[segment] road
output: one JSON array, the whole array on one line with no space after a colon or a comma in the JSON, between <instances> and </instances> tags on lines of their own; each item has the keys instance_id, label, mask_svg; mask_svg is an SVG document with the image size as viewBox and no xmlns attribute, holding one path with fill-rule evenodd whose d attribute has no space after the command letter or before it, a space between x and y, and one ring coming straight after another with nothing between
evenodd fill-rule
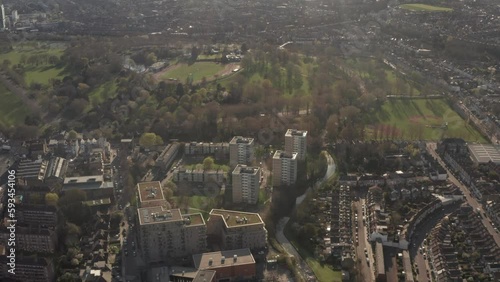
<instances>
[{"instance_id":1,"label":"road","mask_svg":"<svg viewBox=\"0 0 500 282\"><path fill-rule=\"evenodd\" d=\"M360 198L353 202L355 209L356 214L352 217L355 221L353 234L357 234L358 243L356 248L356 252L357 262L360 272L361 277L365 281L375 281L374 273L371 269L371 266L373 266L373 258L371 245L368 241L368 233L366 227L363 222L363 215L364 215L362 207L365 203L364 198ZM371 262L368 265L366 258ZM367 252L365 255L365 248Z\"/></svg>"},{"instance_id":2,"label":"road","mask_svg":"<svg viewBox=\"0 0 500 282\"><path fill-rule=\"evenodd\" d=\"M450 181L454 184L461 190L465 197L466 201L473 209L475 212L478 208L484 211L484 210L481 204L475 198L471 196L469 189L458 180L456 178L448 169L444 162L441 158L436 152L437 144L430 142L427 145L427 149L432 156L440 163L442 167L446 169ZM483 215L482 211L481 215L481 220L483 224L487 230L492 236L498 247L500 247L500 234L497 233L489 220Z\"/></svg>"},{"instance_id":3,"label":"road","mask_svg":"<svg viewBox=\"0 0 500 282\"><path fill-rule=\"evenodd\" d=\"M293 255L296 259L297 263L302 271L303 277L307 277L306 281L317 281L312 270L306 262L300 255L297 251L289 241L284 234L284 229L290 218L288 217L283 217L278 223L276 229L276 238L278 242L282 245L285 250L289 255ZM334 174L336 170L336 165L333 158L329 153L325 151L326 156L328 165L327 170L324 177L313 186L318 187L325 182L331 178ZM305 195L312 189L310 187L302 196L298 197L296 202L295 209L305 199Z\"/></svg>"},{"instance_id":4,"label":"road","mask_svg":"<svg viewBox=\"0 0 500 282\"><path fill-rule=\"evenodd\" d=\"M430 281L427 275L428 265L428 261L424 257L423 253L419 252L420 247L423 247L423 243L424 239L427 239L429 235L432 230L438 223L441 220L446 216L457 210L460 206L462 202L457 202L444 207L440 210L436 211L431 215L424 220L418 227L418 231L413 234L411 244L409 248L410 257L415 265L416 264L418 270L417 281L421 282L425 282Z\"/></svg>"}]
</instances>

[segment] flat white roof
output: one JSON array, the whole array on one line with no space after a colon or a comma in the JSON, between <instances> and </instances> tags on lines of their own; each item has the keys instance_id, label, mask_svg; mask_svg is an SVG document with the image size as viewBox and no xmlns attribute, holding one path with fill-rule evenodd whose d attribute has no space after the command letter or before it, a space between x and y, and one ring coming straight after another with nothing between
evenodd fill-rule
<instances>
[{"instance_id":1,"label":"flat white roof","mask_svg":"<svg viewBox=\"0 0 500 282\"><path fill-rule=\"evenodd\" d=\"M469 144L468 146L472 156L476 162L481 163L486 163L490 162L490 161L495 163L500 164L500 145L484 144Z\"/></svg>"}]
</instances>

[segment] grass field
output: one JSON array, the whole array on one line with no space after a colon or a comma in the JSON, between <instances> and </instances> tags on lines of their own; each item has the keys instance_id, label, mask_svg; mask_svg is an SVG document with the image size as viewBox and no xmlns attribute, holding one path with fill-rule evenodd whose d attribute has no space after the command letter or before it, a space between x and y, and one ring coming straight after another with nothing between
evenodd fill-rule
<instances>
[{"instance_id":1,"label":"grass field","mask_svg":"<svg viewBox=\"0 0 500 282\"><path fill-rule=\"evenodd\" d=\"M435 6L424 4L404 4L400 5L401 8L414 11L422 11L441 12L448 12L453 10L453 9L445 7Z\"/></svg>"},{"instance_id":2,"label":"grass field","mask_svg":"<svg viewBox=\"0 0 500 282\"><path fill-rule=\"evenodd\" d=\"M224 65L211 62L197 62L191 65L186 64L182 64L175 66L170 70L163 74L161 78L164 79L168 79L172 78L177 79L182 82L185 82L189 75L192 74L193 76L193 82L201 81L204 76L208 80L213 79L214 75L223 70L224 69Z\"/></svg>"},{"instance_id":3,"label":"grass field","mask_svg":"<svg viewBox=\"0 0 500 282\"><path fill-rule=\"evenodd\" d=\"M460 117L447 103L444 99L397 99L395 100L388 100L374 116L369 118L374 121L366 129L366 139L383 139L388 138L418 140L438 140L444 137L459 137L471 142L488 143L475 128Z\"/></svg>"},{"instance_id":4,"label":"grass field","mask_svg":"<svg viewBox=\"0 0 500 282\"><path fill-rule=\"evenodd\" d=\"M43 85L48 85L50 79L61 78L63 77L63 68L57 68L53 65L44 63L37 65L32 65L25 63L24 65L25 69L25 73L24 77L27 84L28 85L33 82L42 84ZM34 55L46 55L51 56L53 55L59 57L63 54L63 49L59 48L45 48L37 49L33 47L28 47L24 46L24 47L15 48L13 51L6 53L0 53L0 63L4 63L4 60L8 60L11 62L10 66L20 64L23 56L24 55L26 59Z\"/></svg>"},{"instance_id":5,"label":"grass field","mask_svg":"<svg viewBox=\"0 0 500 282\"><path fill-rule=\"evenodd\" d=\"M109 81L105 83L96 88L91 92L89 93L89 97L90 105L96 105L103 102L104 101L109 98L112 98L116 96L117 86L115 82L113 81Z\"/></svg>"},{"instance_id":6,"label":"grass field","mask_svg":"<svg viewBox=\"0 0 500 282\"><path fill-rule=\"evenodd\" d=\"M15 125L24 123L27 113L24 108L24 105L21 99L8 90L3 84L0 84L0 125L8 127Z\"/></svg>"}]
</instances>

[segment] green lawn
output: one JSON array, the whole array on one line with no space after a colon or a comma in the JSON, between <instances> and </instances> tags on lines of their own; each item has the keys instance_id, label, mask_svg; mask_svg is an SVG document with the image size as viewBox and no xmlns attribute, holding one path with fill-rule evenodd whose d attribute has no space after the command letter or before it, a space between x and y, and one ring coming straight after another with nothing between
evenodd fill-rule
<instances>
[{"instance_id":1,"label":"green lawn","mask_svg":"<svg viewBox=\"0 0 500 282\"><path fill-rule=\"evenodd\" d=\"M400 5L401 8L414 11L425 11L440 12L444 11L448 12L453 10L453 9L445 7L435 6L424 4L420 4L414 3L416 4L406 4Z\"/></svg>"},{"instance_id":2,"label":"green lawn","mask_svg":"<svg viewBox=\"0 0 500 282\"><path fill-rule=\"evenodd\" d=\"M366 138L371 139L383 139L394 134L394 139L427 140L438 140L444 137L459 137L471 142L488 143L480 133L459 116L455 111L453 111L444 99L390 99L382 107L380 111L370 118L373 122L366 128Z\"/></svg>"},{"instance_id":3,"label":"green lawn","mask_svg":"<svg viewBox=\"0 0 500 282\"><path fill-rule=\"evenodd\" d=\"M284 232L287 238L297 250L301 256L305 259L308 265L310 266L318 280L318 281L323 282L337 282L342 281L341 271L333 270L330 265L325 263L321 263L316 259L314 257L310 252L301 246L291 233L289 226L293 223L290 221L285 228Z\"/></svg>"},{"instance_id":4,"label":"green lawn","mask_svg":"<svg viewBox=\"0 0 500 282\"><path fill-rule=\"evenodd\" d=\"M191 73L193 76L193 82L201 81L204 76L208 80L213 79L215 74L216 74L224 69L224 65L211 62L197 62L191 65L185 64L181 64L180 66L176 66L169 71L162 75L161 79L167 79L172 78L180 80L182 82L186 81L186 80Z\"/></svg>"},{"instance_id":5,"label":"green lawn","mask_svg":"<svg viewBox=\"0 0 500 282\"><path fill-rule=\"evenodd\" d=\"M32 70L27 70L25 73L25 82L26 82L28 86L32 83L38 83L44 85L48 85L51 79L55 79L57 78L62 79L63 77L63 68L58 68L49 66L47 67L40 67L32 68Z\"/></svg>"},{"instance_id":6,"label":"green lawn","mask_svg":"<svg viewBox=\"0 0 500 282\"><path fill-rule=\"evenodd\" d=\"M105 101L106 99L115 97L116 95L117 87L116 83L112 80L102 84L91 92L89 93L89 97L90 105L94 106L99 104Z\"/></svg>"},{"instance_id":7,"label":"green lawn","mask_svg":"<svg viewBox=\"0 0 500 282\"><path fill-rule=\"evenodd\" d=\"M48 85L50 80L50 79L61 78L63 77L63 68L57 68L53 65L45 62L38 65L32 65L24 62L25 74L24 78L28 86L33 82L42 84L43 85ZM26 59L34 55L44 55L51 56L53 55L59 57L63 54L63 49L59 48L43 48L37 49L33 47L28 47L25 46L21 47L15 47L15 49L7 53L0 53L0 63L4 63L4 60L8 60L12 63L9 65L16 65L21 63L21 59L24 55Z\"/></svg>"},{"instance_id":8,"label":"green lawn","mask_svg":"<svg viewBox=\"0 0 500 282\"><path fill-rule=\"evenodd\" d=\"M15 125L24 123L27 113L25 110L24 105L21 99L8 90L3 84L0 84L0 125L8 127Z\"/></svg>"}]
</instances>

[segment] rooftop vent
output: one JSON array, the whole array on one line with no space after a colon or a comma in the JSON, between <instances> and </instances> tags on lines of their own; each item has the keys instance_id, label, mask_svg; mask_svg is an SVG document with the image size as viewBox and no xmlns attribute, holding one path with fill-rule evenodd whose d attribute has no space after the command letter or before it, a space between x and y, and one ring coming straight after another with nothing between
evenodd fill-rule
<instances>
[{"instance_id":1,"label":"rooftop vent","mask_svg":"<svg viewBox=\"0 0 500 282\"><path fill-rule=\"evenodd\" d=\"M233 261L236 262L237 261L237 257L236 253L233 257Z\"/></svg>"},{"instance_id":2,"label":"rooftop vent","mask_svg":"<svg viewBox=\"0 0 500 282\"><path fill-rule=\"evenodd\" d=\"M211 258L213 257L209 258L208 264L210 267L213 263L213 258Z\"/></svg>"},{"instance_id":3,"label":"rooftop vent","mask_svg":"<svg viewBox=\"0 0 500 282\"><path fill-rule=\"evenodd\" d=\"M222 256L221 259L221 264L224 264L225 262L225 256Z\"/></svg>"}]
</instances>

